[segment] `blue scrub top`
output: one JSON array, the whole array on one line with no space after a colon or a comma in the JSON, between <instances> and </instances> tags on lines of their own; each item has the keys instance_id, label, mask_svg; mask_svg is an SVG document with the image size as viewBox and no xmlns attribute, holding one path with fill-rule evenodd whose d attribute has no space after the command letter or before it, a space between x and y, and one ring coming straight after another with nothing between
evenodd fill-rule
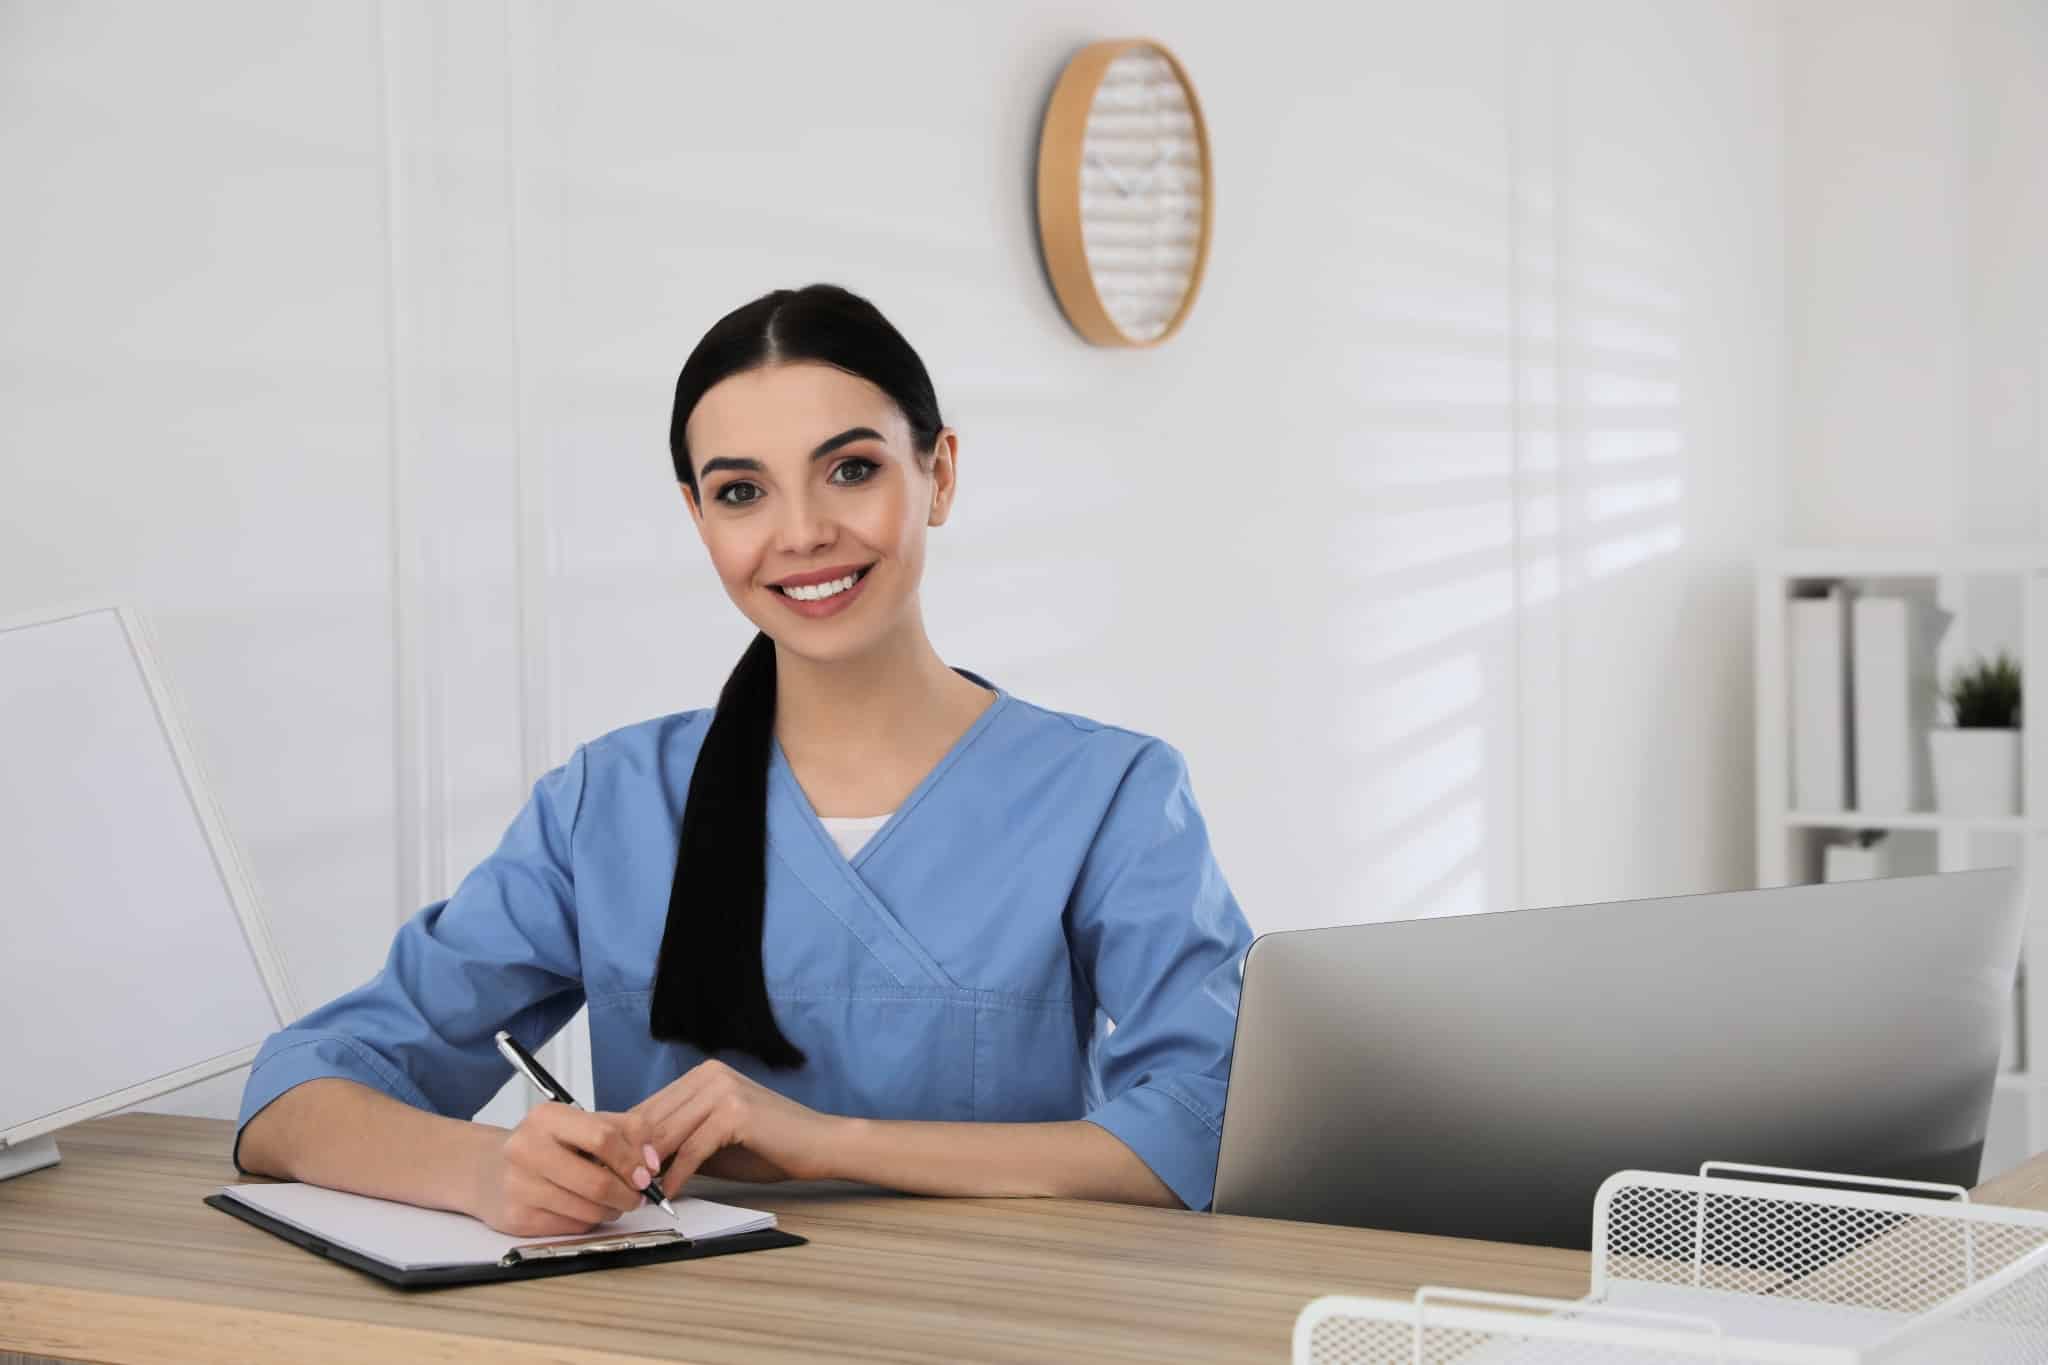
<instances>
[{"instance_id":1,"label":"blue scrub top","mask_svg":"<svg viewBox=\"0 0 2048 1365\"><path fill-rule=\"evenodd\" d=\"M1091 1120L1121 1139L1192 1209L1211 1202L1244 955L1253 935L1215 860L1181 753L1160 739L1036 706L959 669L997 697L852 859L841 854L774 743L768 785L763 957L768 994L781 1030L808 1058L802 1068L774 1072L743 1052L722 1059L753 1079L819 1112L889 1119L980 1121ZM691 773L713 713L701 708L626 726L587 743L541 778L496 850L465 877L452 897L425 907L400 929L379 975L265 1040L246 1085L237 1131L286 1090L316 1077L348 1078L443 1116L471 1118L512 1074L492 1042L500 1027L535 1049L588 1003L597 1109L623 1112L705 1059L696 1048L650 1038L648 1011Z\"/></svg>"}]
</instances>

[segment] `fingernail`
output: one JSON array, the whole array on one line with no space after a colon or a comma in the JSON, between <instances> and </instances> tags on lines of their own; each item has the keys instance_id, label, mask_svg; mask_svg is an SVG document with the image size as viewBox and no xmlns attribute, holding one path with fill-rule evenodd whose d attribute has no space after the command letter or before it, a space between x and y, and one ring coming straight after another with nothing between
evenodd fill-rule
<instances>
[{"instance_id":1,"label":"fingernail","mask_svg":"<svg viewBox=\"0 0 2048 1365\"><path fill-rule=\"evenodd\" d=\"M645 1167L636 1167L633 1176L633 1184L636 1189L644 1189L650 1183L651 1175Z\"/></svg>"},{"instance_id":2,"label":"fingernail","mask_svg":"<svg viewBox=\"0 0 2048 1365\"><path fill-rule=\"evenodd\" d=\"M647 1167L651 1170L659 1170L661 1163L657 1151L649 1144L644 1144L642 1153Z\"/></svg>"}]
</instances>

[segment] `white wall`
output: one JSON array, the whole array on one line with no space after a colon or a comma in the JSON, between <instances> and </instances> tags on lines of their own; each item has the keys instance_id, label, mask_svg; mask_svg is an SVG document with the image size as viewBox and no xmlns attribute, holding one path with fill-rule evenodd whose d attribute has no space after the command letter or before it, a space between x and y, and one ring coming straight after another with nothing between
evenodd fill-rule
<instances>
[{"instance_id":1,"label":"white wall","mask_svg":"<svg viewBox=\"0 0 2048 1365\"><path fill-rule=\"evenodd\" d=\"M1787 223L1787 534L1794 543L2012 542L2048 537L2048 213L2048 12L2037 0L1807 0L1785 8Z\"/></svg>"},{"instance_id":2,"label":"white wall","mask_svg":"<svg viewBox=\"0 0 2048 1365\"><path fill-rule=\"evenodd\" d=\"M711 700L750 632L711 575L673 486L664 440L675 370L714 318L766 289L832 279L870 296L922 350L962 445L959 513L933 542L925 601L940 652L1028 698L1164 735L1185 750L1227 874L1257 929L1747 885L1751 871L1748 562L1780 536L1784 210L1782 21L1776 6L1700 0L1192 7L1148 2L807 8L459 3L284 7L14 6L0 22L0 173L20 194L0 220L11 306L0 313L0 614L86 595L143 604L309 1005L369 976L399 919L448 890L495 841L535 776L589 734ZM1064 60L1092 38L1155 35L1190 69L1212 130L1218 209L1208 277L1187 328L1163 349L1122 354L1085 346L1063 322L1037 260L1031 189L1039 115Z\"/></svg>"}]
</instances>

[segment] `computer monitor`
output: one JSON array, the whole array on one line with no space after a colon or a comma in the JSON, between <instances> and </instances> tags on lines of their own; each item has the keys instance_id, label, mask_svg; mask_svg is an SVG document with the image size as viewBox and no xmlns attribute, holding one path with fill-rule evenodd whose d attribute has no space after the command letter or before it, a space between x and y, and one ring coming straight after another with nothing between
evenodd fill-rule
<instances>
[{"instance_id":1,"label":"computer monitor","mask_svg":"<svg viewBox=\"0 0 2048 1365\"><path fill-rule=\"evenodd\" d=\"M1974 1185L2023 933L2018 875L2001 869L1385 922L1260 935L1247 955L1213 1205L1214 1211L1584 1249L1590 1245L1593 1196L1602 1179L1622 1168L1688 1172L1715 1160Z\"/></svg>"},{"instance_id":2,"label":"computer monitor","mask_svg":"<svg viewBox=\"0 0 2048 1365\"><path fill-rule=\"evenodd\" d=\"M265 1037L297 1014L293 990L243 862L190 745L141 613L117 603L51 609L0 623L0 899L6 929L0 953L0 1180L27 1173L59 1159L53 1134L67 1125L135 1104L249 1063Z\"/></svg>"}]
</instances>

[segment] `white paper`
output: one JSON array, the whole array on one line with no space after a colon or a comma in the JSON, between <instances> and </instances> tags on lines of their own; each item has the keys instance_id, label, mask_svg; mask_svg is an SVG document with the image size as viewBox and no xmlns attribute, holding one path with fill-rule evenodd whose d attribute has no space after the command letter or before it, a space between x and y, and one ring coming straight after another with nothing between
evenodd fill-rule
<instances>
[{"instance_id":1,"label":"white paper","mask_svg":"<svg viewBox=\"0 0 2048 1365\"><path fill-rule=\"evenodd\" d=\"M497 1263L510 1250L599 1235L677 1231L694 1241L775 1227L774 1214L693 1198L672 1198L676 1218L649 1204L584 1233L539 1239L511 1237L468 1215L373 1198L300 1183L224 1186L222 1193L327 1242L403 1270Z\"/></svg>"}]
</instances>

